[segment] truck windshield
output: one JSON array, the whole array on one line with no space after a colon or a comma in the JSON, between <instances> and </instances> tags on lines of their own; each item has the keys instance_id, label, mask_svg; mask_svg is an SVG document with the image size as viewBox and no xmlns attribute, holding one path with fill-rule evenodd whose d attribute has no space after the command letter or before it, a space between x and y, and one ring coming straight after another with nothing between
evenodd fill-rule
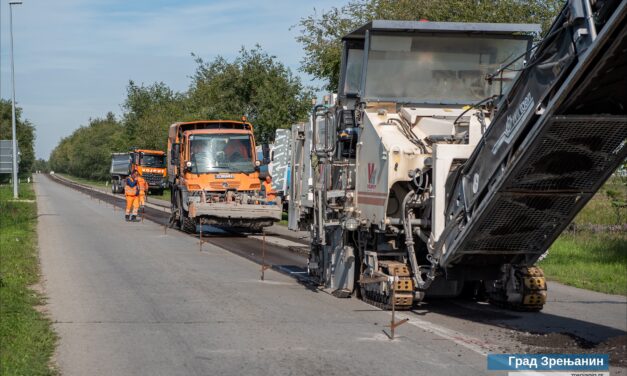
<instances>
[{"instance_id":1,"label":"truck windshield","mask_svg":"<svg viewBox=\"0 0 627 376\"><path fill-rule=\"evenodd\" d=\"M191 173L198 174L227 171L232 172L253 172L255 168L252 153L252 143L249 135L243 134L201 134L201 135L190 135L190 149Z\"/></svg>"},{"instance_id":2,"label":"truck windshield","mask_svg":"<svg viewBox=\"0 0 627 376\"><path fill-rule=\"evenodd\" d=\"M499 66L524 53L528 46L528 39L521 37L468 36L464 35L452 36L408 36L372 35L367 61L365 99L392 100L399 102L419 103L470 104L500 92L500 82L489 85L485 79L486 74L494 72ZM507 91L516 70L522 67L523 59L519 59L505 75L510 79L503 83L503 92Z\"/></svg>"},{"instance_id":3,"label":"truck windshield","mask_svg":"<svg viewBox=\"0 0 627 376\"><path fill-rule=\"evenodd\" d=\"M141 157L141 166L149 167L164 168L165 166L165 157L164 155L160 155L142 154Z\"/></svg>"}]
</instances>

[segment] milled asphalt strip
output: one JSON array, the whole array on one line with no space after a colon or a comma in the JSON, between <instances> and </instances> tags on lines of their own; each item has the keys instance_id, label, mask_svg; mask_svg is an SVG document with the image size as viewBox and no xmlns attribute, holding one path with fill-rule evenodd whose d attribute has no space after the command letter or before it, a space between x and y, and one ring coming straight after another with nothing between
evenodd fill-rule
<instances>
[{"instance_id":1,"label":"milled asphalt strip","mask_svg":"<svg viewBox=\"0 0 627 376\"><path fill-rule=\"evenodd\" d=\"M308 246L309 242L308 240L309 236L305 231L292 231L284 227L276 228L281 225L274 225L266 229L266 236L271 237L276 236L276 238L288 241L287 245L283 245L280 241L272 243L284 247L299 247ZM88 190L124 201L124 195L114 194L105 189L102 189L79 183L70 179L57 175L49 175L54 179L65 181L66 183L76 185ZM162 211L166 213L170 213L170 204L166 201L159 199L151 199L149 195L145 206L147 207Z\"/></svg>"},{"instance_id":2,"label":"milled asphalt strip","mask_svg":"<svg viewBox=\"0 0 627 376\"><path fill-rule=\"evenodd\" d=\"M299 248L306 246L306 243L291 241L296 237L284 236L275 232L266 235L266 242L280 247L289 249L290 247ZM117 195L107 191L76 182L66 178L56 175L51 175L53 180L59 180L71 185L77 186L92 192L114 198L123 202L125 200L124 196ZM147 201L145 205L146 207L161 211L167 214L170 213L170 207L165 204L153 203ZM262 240L264 236L256 235L251 235L247 238Z\"/></svg>"},{"instance_id":3,"label":"milled asphalt strip","mask_svg":"<svg viewBox=\"0 0 627 376\"><path fill-rule=\"evenodd\" d=\"M77 182L58 175L48 175L54 180L61 180L66 182L66 183L75 185L85 189L91 191L111 197L115 198L122 201L126 201L124 195L114 194L106 190L102 190L88 185L82 184ZM170 207L166 204L157 204L153 203L148 199L146 202L145 206L168 213L170 212Z\"/></svg>"}]
</instances>

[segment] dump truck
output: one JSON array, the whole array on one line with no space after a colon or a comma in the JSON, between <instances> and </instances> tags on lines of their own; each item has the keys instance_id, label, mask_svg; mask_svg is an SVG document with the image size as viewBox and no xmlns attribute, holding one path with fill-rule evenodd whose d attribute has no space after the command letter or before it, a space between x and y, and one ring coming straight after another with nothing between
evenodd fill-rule
<instances>
[{"instance_id":1,"label":"dump truck","mask_svg":"<svg viewBox=\"0 0 627 376\"><path fill-rule=\"evenodd\" d=\"M338 297L356 296L382 308L408 309L428 296L454 297L464 293L510 309L540 311L547 300L547 285L542 271L535 263L627 156L627 1L569 0L540 42L533 44L540 31L539 25L394 21L372 21L343 37L339 92L313 108L309 123L293 125L289 220L290 229L311 230L308 269L310 277Z\"/></svg>"},{"instance_id":2,"label":"dump truck","mask_svg":"<svg viewBox=\"0 0 627 376\"><path fill-rule=\"evenodd\" d=\"M112 193L120 193L124 192L124 182L133 170L137 170L140 176L144 178L149 186L149 192L161 195L167 186L167 173L165 165L165 155L164 151L132 148L128 153L113 153L112 156L110 172L111 178L111 187Z\"/></svg>"},{"instance_id":3,"label":"dump truck","mask_svg":"<svg viewBox=\"0 0 627 376\"><path fill-rule=\"evenodd\" d=\"M168 146L168 177L171 190L171 226L177 226L183 231L194 232L202 225L243 228L256 232L280 220L282 215L280 199L268 200L261 188L259 169L261 162L257 159L253 126L247 121L210 120L206 121L180 122L173 124L169 127Z\"/></svg>"}]
</instances>

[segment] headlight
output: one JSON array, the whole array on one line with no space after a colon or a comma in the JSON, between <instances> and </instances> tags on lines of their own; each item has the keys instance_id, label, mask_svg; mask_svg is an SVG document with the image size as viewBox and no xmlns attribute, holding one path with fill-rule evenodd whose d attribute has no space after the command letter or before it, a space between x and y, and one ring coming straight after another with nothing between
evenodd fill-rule
<instances>
[{"instance_id":1,"label":"headlight","mask_svg":"<svg viewBox=\"0 0 627 376\"><path fill-rule=\"evenodd\" d=\"M352 231L356 230L359 226L359 222L357 219L353 218L349 218L344 222L344 226L346 230Z\"/></svg>"}]
</instances>

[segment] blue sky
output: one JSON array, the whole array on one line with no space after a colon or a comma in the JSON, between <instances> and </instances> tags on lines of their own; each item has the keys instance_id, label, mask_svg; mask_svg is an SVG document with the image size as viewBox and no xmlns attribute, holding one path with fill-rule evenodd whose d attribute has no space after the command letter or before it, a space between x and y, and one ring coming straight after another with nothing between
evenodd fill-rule
<instances>
[{"instance_id":1,"label":"blue sky","mask_svg":"<svg viewBox=\"0 0 627 376\"><path fill-rule=\"evenodd\" d=\"M252 47L257 42L268 52L274 55L301 77L306 84L320 85L297 70L303 54L301 47L295 40L298 29L289 30L302 17L346 3L338 0L276 0L270 1L232 0L228 1L194 0L23 0L23 4L13 7L17 103L24 109L23 115L37 126L36 154L38 158L47 158L60 139L87 122L89 118L100 117L111 111L119 115L127 83L131 79L138 83L164 82L175 90L186 91L195 68L191 51L208 61L218 55L230 58L236 55L241 46ZM9 24L8 0L1 0L1 56L0 97L10 99Z\"/></svg>"}]
</instances>

